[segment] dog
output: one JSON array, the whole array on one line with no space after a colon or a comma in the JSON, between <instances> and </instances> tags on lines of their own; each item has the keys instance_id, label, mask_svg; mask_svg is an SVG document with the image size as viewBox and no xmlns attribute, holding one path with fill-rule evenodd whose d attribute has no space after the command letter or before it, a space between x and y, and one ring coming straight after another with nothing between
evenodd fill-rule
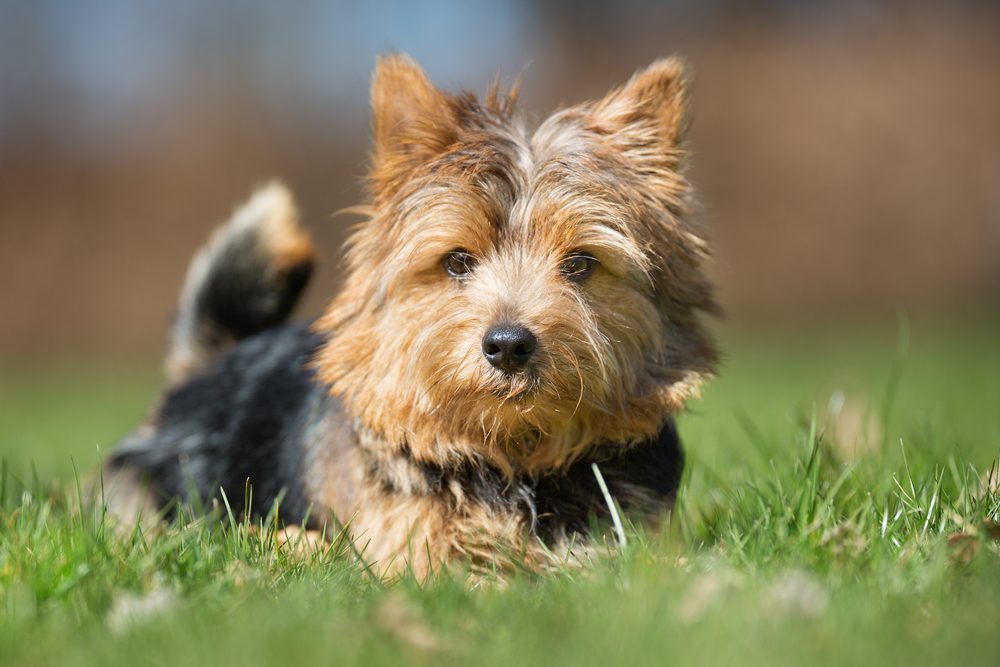
<instances>
[{"instance_id":1,"label":"dog","mask_svg":"<svg viewBox=\"0 0 1000 667\"><path fill-rule=\"evenodd\" d=\"M516 110L517 86L505 93L495 83L484 97L443 92L404 54L381 56L372 79L373 148L364 218L347 243L344 286L321 317L311 322L285 324L313 269L315 252L286 187L273 182L253 195L195 256L182 290L166 362L168 389L150 420L121 442L104 465L108 509L123 521L171 519L181 504L221 497L259 517L277 509L281 523L315 532L332 521L347 530L364 558L380 573L427 572L458 561L486 569L519 565L538 570L587 541L617 512L654 523L673 507L685 462L673 419L716 370L717 350L704 320L719 311L706 273L709 245L693 221L692 189L685 177L688 81L680 59L659 59L599 101L563 108L530 132Z\"/></svg>"}]
</instances>

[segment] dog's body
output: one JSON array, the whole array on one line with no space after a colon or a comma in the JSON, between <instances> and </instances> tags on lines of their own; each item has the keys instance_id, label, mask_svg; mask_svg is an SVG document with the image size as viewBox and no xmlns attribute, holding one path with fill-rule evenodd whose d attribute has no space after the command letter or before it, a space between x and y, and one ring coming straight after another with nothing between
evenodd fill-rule
<instances>
[{"instance_id":1,"label":"dog's body","mask_svg":"<svg viewBox=\"0 0 1000 667\"><path fill-rule=\"evenodd\" d=\"M240 512L246 501L252 514L266 515L280 498L280 517L295 524L309 517L305 528L335 531L331 516L348 523L366 557L382 567L401 557L417 570L467 554L480 562L511 558L536 566L546 560L545 550L561 554L569 539L585 537L593 519L608 517L608 509L590 464L596 461L614 499L631 515L653 520L672 504L684 463L672 420L667 421L657 438L627 450L597 450L566 468L549 474L508 478L492 466L467 464L447 469L415 460L404 453L389 460L364 445L368 439L356 432L352 417L307 366L323 341L303 323L270 330L240 343L206 373L168 393L153 429L145 429L123 442L109 464L112 474L122 469L143 470L143 477L153 481L158 505L196 492L200 499L220 499L220 488ZM253 484L250 498L243 497L248 481ZM509 551L504 555L493 550L498 546Z\"/></svg>"},{"instance_id":2,"label":"dog's body","mask_svg":"<svg viewBox=\"0 0 1000 667\"><path fill-rule=\"evenodd\" d=\"M223 491L232 506L266 514L280 500L280 519L314 529L335 519L348 526L365 558L385 571L406 565L422 572L463 556L483 566L513 560L535 568L565 550L610 511L593 464L624 511L651 520L672 506L684 462L672 417L713 369L715 350L696 316L715 307L703 273L704 243L686 223L687 185L680 173L684 88L679 64L660 61L599 103L564 110L529 137L513 115L513 102L493 92L482 105L469 95L449 96L432 87L414 63L396 56L382 61L373 86L376 140L370 218L352 237L346 288L317 323L282 325L311 272L313 252L286 191L275 184L253 198L194 260L182 296L167 367L171 388L153 418L121 444L106 466L111 509L121 517L170 509L174 499L210 499Z\"/></svg>"}]
</instances>

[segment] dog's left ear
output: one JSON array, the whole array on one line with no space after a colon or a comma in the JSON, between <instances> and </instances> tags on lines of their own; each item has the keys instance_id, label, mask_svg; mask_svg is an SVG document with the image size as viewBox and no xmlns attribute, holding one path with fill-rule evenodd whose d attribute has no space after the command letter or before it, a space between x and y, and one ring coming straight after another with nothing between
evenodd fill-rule
<instances>
[{"instance_id":1,"label":"dog's left ear","mask_svg":"<svg viewBox=\"0 0 1000 667\"><path fill-rule=\"evenodd\" d=\"M669 150L675 149L683 143L688 125L687 106L687 96L688 82L683 61L675 56L658 60L632 76L624 86L613 91L593 107L594 120L607 131L646 144L651 140L661 142Z\"/></svg>"}]
</instances>

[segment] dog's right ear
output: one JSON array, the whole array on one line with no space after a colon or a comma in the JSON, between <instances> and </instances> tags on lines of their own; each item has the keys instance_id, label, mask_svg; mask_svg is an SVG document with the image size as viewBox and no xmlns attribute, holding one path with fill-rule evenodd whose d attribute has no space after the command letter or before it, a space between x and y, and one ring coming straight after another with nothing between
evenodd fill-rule
<instances>
[{"instance_id":1,"label":"dog's right ear","mask_svg":"<svg viewBox=\"0 0 1000 667\"><path fill-rule=\"evenodd\" d=\"M457 112L448 95L437 89L418 65L405 54L390 54L379 57L372 80L371 95L373 130L372 178L376 197L390 196L413 168L443 152L455 140L458 130Z\"/></svg>"}]
</instances>

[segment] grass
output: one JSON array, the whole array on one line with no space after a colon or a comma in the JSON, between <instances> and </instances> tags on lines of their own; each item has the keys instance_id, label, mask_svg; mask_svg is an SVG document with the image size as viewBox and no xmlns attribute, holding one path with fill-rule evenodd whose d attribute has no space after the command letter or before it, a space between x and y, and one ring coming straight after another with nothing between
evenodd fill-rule
<instances>
[{"instance_id":1,"label":"grass","mask_svg":"<svg viewBox=\"0 0 1000 667\"><path fill-rule=\"evenodd\" d=\"M507 585L470 590L461 576L440 576L428 581L374 582L344 542L330 553L299 556L275 549L267 531L200 520L155 539L116 537L105 530L98 516L74 512L76 471L92 471L101 450L142 417L157 389L155 368L88 366L8 369L0 378L0 455L5 460L0 493L0 665L261 664L681 664L1000 664L1000 493L982 490L980 480L1000 456L1000 331L994 323L946 330L920 325L904 334L842 331L726 335L727 369L680 424L690 460L680 504L667 529L655 536L626 524L627 545L610 556L587 568L541 576L518 574Z\"/></svg>"}]
</instances>

